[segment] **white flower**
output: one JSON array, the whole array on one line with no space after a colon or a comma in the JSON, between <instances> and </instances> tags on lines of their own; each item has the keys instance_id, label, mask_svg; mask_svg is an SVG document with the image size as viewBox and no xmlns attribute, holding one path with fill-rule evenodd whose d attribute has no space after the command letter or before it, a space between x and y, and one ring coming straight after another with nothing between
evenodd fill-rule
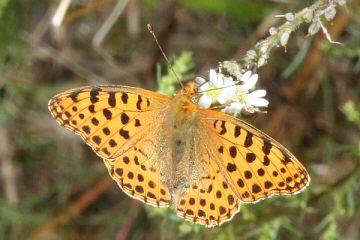
<instances>
[{"instance_id":1,"label":"white flower","mask_svg":"<svg viewBox=\"0 0 360 240\"><path fill-rule=\"evenodd\" d=\"M231 98L227 105L222 111L235 115L235 116L240 114L242 110L244 110L250 113L253 113L257 111L260 111L258 107L267 107L269 103L265 98L266 92L265 90L257 90L250 92L255 86L258 80L258 74L252 74L251 71L246 71L248 72L244 73L240 80L244 83L240 85L236 85L235 94Z\"/></svg>"},{"instance_id":2,"label":"white flower","mask_svg":"<svg viewBox=\"0 0 360 240\"><path fill-rule=\"evenodd\" d=\"M217 73L212 68L210 71L210 80L208 81L198 76L195 80L199 87L198 91L202 94L199 100L199 104L201 107L208 108L214 103L222 104L226 106L221 110L236 116L243 110L252 113L260 111L258 107L267 107L269 103L265 98L266 91L262 89L253 91L258 80L258 75L248 71L241 76L240 81L235 81L230 77L225 77L222 73Z\"/></svg>"},{"instance_id":3,"label":"white flower","mask_svg":"<svg viewBox=\"0 0 360 240\"><path fill-rule=\"evenodd\" d=\"M205 108L209 108L213 102L217 102L221 104L225 103L228 94L230 94L229 88L231 88L230 86L234 85L235 83L231 77L226 77L222 74L217 72L213 69L211 69L209 75L209 82L200 77L196 77L195 81L199 87L198 92L202 93L198 103L201 107Z\"/></svg>"}]
</instances>

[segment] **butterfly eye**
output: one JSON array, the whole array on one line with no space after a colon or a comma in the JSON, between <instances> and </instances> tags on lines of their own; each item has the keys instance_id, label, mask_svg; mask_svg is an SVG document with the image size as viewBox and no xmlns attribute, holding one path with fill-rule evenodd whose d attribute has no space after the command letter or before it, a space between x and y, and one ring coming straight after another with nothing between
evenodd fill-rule
<instances>
[{"instance_id":1,"label":"butterfly eye","mask_svg":"<svg viewBox=\"0 0 360 240\"><path fill-rule=\"evenodd\" d=\"M194 96L191 97L191 101L194 103L197 103L198 99L198 97L194 95Z\"/></svg>"}]
</instances>

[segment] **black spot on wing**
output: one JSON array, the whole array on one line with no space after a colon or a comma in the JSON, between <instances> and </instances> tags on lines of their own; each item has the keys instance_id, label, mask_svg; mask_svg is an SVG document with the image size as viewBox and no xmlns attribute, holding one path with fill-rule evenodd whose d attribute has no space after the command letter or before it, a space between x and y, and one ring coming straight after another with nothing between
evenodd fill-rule
<instances>
[{"instance_id":1,"label":"black spot on wing","mask_svg":"<svg viewBox=\"0 0 360 240\"><path fill-rule=\"evenodd\" d=\"M138 95L138 100L136 104L137 109L140 110L141 110L141 104L143 100L142 99L141 95Z\"/></svg>"},{"instance_id":2,"label":"black spot on wing","mask_svg":"<svg viewBox=\"0 0 360 240\"><path fill-rule=\"evenodd\" d=\"M245 139L244 146L246 147L250 147L253 143L252 138L253 134L249 132L247 132L247 135Z\"/></svg>"},{"instance_id":3,"label":"black spot on wing","mask_svg":"<svg viewBox=\"0 0 360 240\"><path fill-rule=\"evenodd\" d=\"M264 176L265 172L263 168L259 168L258 171L257 171L259 176Z\"/></svg>"},{"instance_id":4,"label":"black spot on wing","mask_svg":"<svg viewBox=\"0 0 360 240\"><path fill-rule=\"evenodd\" d=\"M112 147L118 146L117 145L117 144L114 139L112 139L109 141L109 145Z\"/></svg>"},{"instance_id":5,"label":"black spot on wing","mask_svg":"<svg viewBox=\"0 0 360 240\"><path fill-rule=\"evenodd\" d=\"M90 99L91 103L95 103L99 101L99 98L97 96L99 95L99 91L101 91L101 88L93 88L90 92Z\"/></svg>"},{"instance_id":6,"label":"black spot on wing","mask_svg":"<svg viewBox=\"0 0 360 240\"><path fill-rule=\"evenodd\" d=\"M284 159L280 161L284 164L285 165L286 165L291 162L290 157L284 150L280 149L284 156Z\"/></svg>"},{"instance_id":7,"label":"black spot on wing","mask_svg":"<svg viewBox=\"0 0 360 240\"><path fill-rule=\"evenodd\" d=\"M252 173L250 171L246 170L244 173L246 179L248 179L252 178Z\"/></svg>"},{"instance_id":8,"label":"black spot on wing","mask_svg":"<svg viewBox=\"0 0 360 240\"><path fill-rule=\"evenodd\" d=\"M225 121L222 121L221 126L222 129L219 134L222 135L224 135L227 131L225 125Z\"/></svg>"},{"instance_id":9,"label":"black spot on wing","mask_svg":"<svg viewBox=\"0 0 360 240\"><path fill-rule=\"evenodd\" d=\"M269 154L272 147L272 145L270 141L264 138L263 137L263 141L264 141L262 149L265 154L267 155Z\"/></svg>"},{"instance_id":10,"label":"black spot on wing","mask_svg":"<svg viewBox=\"0 0 360 240\"><path fill-rule=\"evenodd\" d=\"M141 126L140 120L139 119L135 119L135 125L136 127Z\"/></svg>"},{"instance_id":11,"label":"black spot on wing","mask_svg":"<svg viewBox=\"0 0 360 240\"><path fill-rule=\"evenodd\" d=\"M108 102L111 107L115 107L116 105L116 103L115 92L109 92L109 95Z\"/></svg>"},{"instance_id":12,"label":"black spot on wing","mask_svg":"<svg viewBox=\"0 0 360 240\"><path fill-rule=\"evenodd\" d=\"M238 179L237 183L239 187L243 188L245 185L242 179Z\"/></svg>"},{"instance_id":13,"label":"black spot on wing","mask_svg":"<svg viewBox=\"0 0 360 240\"><path fill-rule=\"evenodd\" d=\"M234 197L232 195L228 195L228 201L229 205L232 205L234 202Z\"/></svg>"},{"instance_id":14,"label":"black spot on wing","mask_svg":"<svg viewBox=\"0 0 360 240\"><path fill-rule=\"evenodd\" d=\"M121 120L122 124L127 124L129 122L129 118L127 114L126 113L122 113L121 116Z\"/></svg>"},{"instance_id":15,"label":"black spot on wing","mask_svg":"<svg viewBox=\"0 0 360 240\"><path fill-rule=\"evenodd\" d=\"M215 120L213 124L213 126L216 130L216 127L218 120Z\"/></svg>"},{"instance_id":16,"label":"black spot on wing","mask_svg":"<svg viewBox=\"0 0 360 240\"><path fill-rule=\"evenodd\" d=\"M112 155L111 154L106 147L101 149L103 150L102 151L108 156Z\"/></svg>"},{"instance_id":17,"label":"black spot on wing","mask_svg":"<svg viewBox=\"0 0 360 240\"><path fill-rule=\"evenodd\" d=\"M226 214L226 209L222 206L220 206L219 209L220 214L223 215L225 212Z\"/></svg>"},{"instance_id":18,"label":"black spot on wing","mask_svg":"<svg viewBox=\"0 0 360 240\"><path fill-rule=\"evenodd\" d=\"M101 138L98 136L93 136L92 139L98 146L101 142Z\"/></svg>"},{"instance_id":19,"label":"black spot on wing","mask_svg":"<svg viewBox=\"0 0 360 240\"><path fill-rule=\"evenodd\" d=\"M232 158L235 158L237 154L237 150L235 146L231 146L229 149L229 152Z\"/></svg>"},{"instance_id":20,"label":"black spot on wing","mask_svg":"<svg viewBox=\"0 0 360 240\"><path fill-rule=\"evenodd\" d=\"M119 134L125 139L129 139L130 138L129 133L130 132L122 129L119 131Z\"/></svg>"},{"instance_id":21,"label":"black spot on wing","mask_svg":"<svg viewBox=\"0 0 360 240\"><path fill-rule=\"evenodd\" d=\"M88 108L89 112L91 113L95 113L95 105L90 105Z\"/></svg>"},{"instance_id":22,"label":"black spot on wing","mask_svg":"<svg viewBox=\"0 0 360 240\"><path fill-rule=\"evenodd\" d=\"M198 210L198 216L201 217L205 217L206 215L204 211L202 210Z\"/></svg>"},{"instance_id":23,"label":"black spot on wing","mask_svg":"<svg viewBox=\"0 0 360 240\"><path fill-rule=\"evenodd\" d=\"M187 209L186 212L187 215L194 215L194 213L191 209Z\"/></svg>"},{"instance_id":24,"label":"black spot on wing","mask_svg":"<svg viewBox=\"0 0 360 240\"><path fill-rule=\"evenodd\" d=\"M220 153L223 153L223 146L220 146L218 149L219 154Z\"/></svg>"},{"instance_id":25,"label":"black spot on wing","mask_svg":"<svg viewBox=\"0 0 360 240\"><path fill-rule=\"evenodd\" d=\"M87 134L91 133L90 132L90 130L89 126L85 125L82 127L82 130Z\"/></svg>"},{"instance_id":26,"label":"black spot on wing","mask_svg":"<svg viewBox=\"0 0 360 240\"><path fill-rule=\"evenodd\" d=\"M103 132L105 135L109 135L110 133L110 132L109 128L105 127L104 129L103 127Z\"/></svg>"},{"instance_id":27,"label":"black spot on wing","mask_svg":"<svg viewBox=\"0 0 360 240\"><path fill-rule=\"evenodd\" d=\"M272 182L268 181L266 181L264 185L266 189L268 189L272 187L273 186Z\"/></svg>"},{"instance_id":28,"label":"black spot on wing","mask_svg":"<svg viewBox=\"0 0 360 240\"><path fill-rule=\"evenodd\" d=\"M128 100L128 94L124 92L123 91L121 98L122 102L125 104L127 104Z\"/></svg>"},{"instance_id":29,"label":"black spot on wing","mask_svg":"<svg viewBox=\"0 0 360 240\"><path fill-rule=\"evenodd\" d=\"M123 169L122 168L118 168L114 171L121 177L123 174Z\"/></svg>"},{"instance_id":30,"label":"black spot on wing","mask_svg":"<svg viewBox=\"0 0 360 240\"><path fill-rule=\"evenodd\" d=\"M144 190L142 186L137 186L136 185L135 190L140 193L144 193Z\"/></svg>"},{"instance_id":31,"label":"black spot on wing","mask_svg":"<svg viewBox=\"0 0 360 240\"><path fill-rule=\"evenodd\" d=\"M261 188L258 184L254 183L256 184L253 184L252 188L252 192L256 194L257 193L261 192Z\"/></svg>"},{"instance_id":32,"label":"black spot on wing","mask_svg":"<svg viewBox=\"0 0 360 240\"><path fill-rule=\"evenodd\" d=\"M112 117L112 112L107 109L103 109L103 114L107 120L110 120Z\"/></svg>"},{"instance_id":33,"label":"black spot on wing","mask_svg":"<svg viewBox=\"0 0 360 240\"><path fill-rule=\"evenodd\" d=\"M241 130L240 126L236 125L238 126L235 126L234 133L235 138L238 138L236 137L240 136L240 128Z\"/></svg>"},{"instance_id":34,"label":"black spot on wing","mask_svg":"<svg viewBox=\"0 0 360 240\"><path fill-rule=\"evenodd\" d=\"M250 196L248 192L246 190L242 195L243 198L248 198Z\"/></svg>"},{"instance_id":35,"label":"black spot on wing","mask_svg":"<svg viewBox=\"0 0 360 240\"><path fill-rule=\"evenodd\" d=\"M149 198L156 199L156 197L153 193L149 192L148 191L147 195Z\"/></svg>"},{"instance_id":36,"label":"black spot on wing","mask_svg":"<svg viewBox=\"0 0 360 240\"><path fill-rule=\"evenodd\" d=\"M263 162L264 166L269 166L270 162L269 158L265 155L264 157L264 161Z\"/></svg>"},{"instance_id":37,"label":"black spot on wing","mask_svg":"<svg viewBox=\"0 0 360 240\"><path fill-rule=\"evenodd\" d=\"M79 100L77 98L79 93L81 93L81 90L76 90L78 91L75 91L69 94L69 96L72 100L72 101L76 102Z\"/></svg>"},{"instance_id":38,"label":"black spot on wing","mask_svg":"<svg viewBox=\"0 0 360 240\"><path fill-rule=\"evenodd\" d=\"M235 164L229 163L228 162L227 169L229 172L237 171L235 170L237 169Z\"/></svg>"},{"instance_id":39,"label":"black spot on wing","mask_svg":"<svg viewBox=\"0 0 360 240\"><path fill-rule=\"evenodd\" d=\"M94 116L91 120L92 124L96 126L98 126L99 122L97 118L95 117Z\"/></svg>"},{"instance_id":40,"label":"black spot on wing","mask_svg":"<svg viewBox=\"0 0 360 240\"><path fill-rule=\"evenodd\" d=\"M130 162L130 159L126 156L123 157L123 161L126 165L127 164Z\"/></svg>"},{"instance_id":41,"label":"black spot on wing","mask_svg":"<svg viewBox=\"0 0 360 240\"><path fill-rule=\"evenodd\" d=\"M256 159L256 155L253 153L247 153L246 156L246 161L249 163L251 163Z\"/></svg>"}]
</instances>

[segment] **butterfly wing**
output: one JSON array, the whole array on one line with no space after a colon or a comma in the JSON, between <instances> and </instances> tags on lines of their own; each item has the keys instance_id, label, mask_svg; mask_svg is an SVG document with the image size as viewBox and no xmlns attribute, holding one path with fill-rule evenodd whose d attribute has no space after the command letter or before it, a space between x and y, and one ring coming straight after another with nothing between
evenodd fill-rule
<instances>
[{"instance_id":1,"label":"butterfly wing","mask_svg":"<svg viewBox=\"0 0 360 240\"><path fill-rule=\"evenodd\" d=\"M217 166L213 161L210 152L199 141L197 145L205 150L201 157L201 161L206 164L205 171L206 173L196 185L192 185L184 194L182 194L177 203L177 215L191 222L201 224L210 227L218 226L224 222L231 220L234 215L240 210L240 201L235 195Z\"/></svg>"},{"instance_id":2,"label":"butterfly wing","mask_svg":"<svg viewBox=\"0 0 360 240\"><path fill-rule=\"evenodd\" d=\"M136 88L116 86L101 86L99 87L86 87L67 91L53 97L49 103L49 109L55 119L62 125L72 130L81 136L104 161L112 178L116 181L123 191L132 197L154 206L161 207L168 206L171 202L171 195L166 183L170 177L164 169L168 169L165 163L158 160L169 158L170 151L159 151L159 149L167 149L161 145L168 145L164 125L164 121L169 105L169 97L147 90Z\"/></svg>"},{"instance_id":3,"label":"butterfly wing","mask_svg":"<svg viewBox=\"0 0 360 240\"><path fill-rule=\"evenodd\" d=\"M130 196L143 202L156 207L167 207L171 203L172 197L165 179L161 179L161 176L168 176L163 171L160 165L157 149L159 148L159 144L154 143L149 137L145 137L128 150L121 156L113 160L104 159L104 162L108 169L110 175L118 184L122 190Z\"/></svg>"},{"instance_id":4,"label":"butterfly wing","mask_svg":"<svg viewBox=\"0 0 360 240\"><path fill-rule=\"evenodd\" d=\"M202 131L207 132L202 135L209 137L203 139L211 152L212 159L216 164L232 189L238 198L243 202L248 202L253 203L276 194L284 195L288 194L292 195L300 192L310 183L310 177L306 170L298 160L285 148L273 139L247 123L223 113L205 109L200 109L199 112L201 121L204 127Z\"/></svg>"},{"instance_id":5,"label":"butterfly wing","mask_svg":"<svg viewBox=\"0 0 360 240\"><path fill-rule=\"evenodd\" d=\"M158 122L164 112L165 105L170 99L169 97L150 91L138 88L115 86L101 86L97 87L87 87L69 90L53 97L49 102L49 109L53 117L62 125L80 135L93 150L101 157L107 159L114 159L121 155L128 149L150 132Z\"/></svg>"}]
</instances>

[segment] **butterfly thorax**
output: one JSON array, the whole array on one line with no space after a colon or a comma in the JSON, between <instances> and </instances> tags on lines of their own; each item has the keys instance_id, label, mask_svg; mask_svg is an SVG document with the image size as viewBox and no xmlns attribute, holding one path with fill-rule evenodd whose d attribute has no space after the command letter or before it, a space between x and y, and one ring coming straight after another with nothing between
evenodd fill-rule
<instances>
[{"instance_id":1,"label":"butterfly thorax","mask_svg":"<svg viewBox=\"0 0 360 240\"><path fill-rule=\"evenodd\" d=\"M176 128L183 126L186 122L194 118L196 114L198 111L198 107L197 103L198 99L198 95L197 95L195 83L191 82L190 82L176 94L173 100L172 107L172 115L173 127Z\"/></svg>"}]
</instances>

